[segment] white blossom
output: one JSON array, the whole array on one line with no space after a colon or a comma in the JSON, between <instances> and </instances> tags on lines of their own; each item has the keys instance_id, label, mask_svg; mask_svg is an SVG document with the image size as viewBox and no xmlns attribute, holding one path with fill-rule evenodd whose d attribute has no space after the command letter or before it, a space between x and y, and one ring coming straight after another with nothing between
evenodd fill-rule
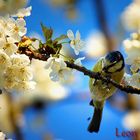
<instances>
[{"instance_id":1,"label":"white blossom","mask_svg":"<svg viewBox=\"0 0 140 140\"><path fill-rule=\"evenodd\" d=\"M32 70L30 66L30 62L29 57L23 54L17 54L18 47L16 43L18 43L21 39L26 33L26 23L25 21L22 17L30 15L31 6L30 8L19 10L18 11L18 18L13 18L10 16L0 17L0 66L0 89L5 90L12 92L15 91L22 92L27 90L32 89L35 87L35 83L33 80L32 82L33 76ZM39 42L34 42L32 45L35 47L37 47L37 43ZM19 17L20 15L20 19Z\"/></svg>"},{"instance_id":2,"label":"white blossom","mask_svg":"<svg viewBox=\"0 0 140 140\"><path fill-rule=\"evenodd\" d=\"M8 68L13 69L13 71L17 71L15 74L15 76L19 78L19 79L23 81L23 80L26 81L31 80L33 77L31 67L29 66L30 62L29 58L25 55L21 54L23 55L13 55L11 58L12 66Z\"/></svg>"},{"instance_id":3,"label":"white blossom","mask_svg":"<svg viewBox=\"0 0 140 140\"><path fill-rule=\"evenodd\" d=\"M136 73L132 75L132 79L130 81L130 85L134 86L135 87L140 88L140 73Z\"/></svg>"},{"instance_id":4,"label":"white blossom","mask_svg":"<svg viewBox=\"0 0 140 140\"><path fill-rule=\"evenodd\" d=\"M125 76L124 81L126 85L128 85L138 88L140 88L140 73L134 73L133 75L125 74Z\"/></svg>"},{"instance_id":5,"label":"white blossom","mask_svg":"<svg viewBox=\"0 0 140 140\"><path fill-rule=\"evenodd\" d=\"M24 54L15 54L11 56L11 61L13 65L22 66L29 66L30 62L29 58L27 58L29 57Z\"/></svg>"},{"instance_id":6,"label":"white blossom","mask_svg":"<svg viewBox=\"0 0 140 140\"><path fill-rule=\"evenodd\" d=\"M0 74L1 76L0 87L12 92L13 91L25 91L34 88L35 84L36 83L32 81L33 77L32 70L30 66L30 61L28 57L24 55L20 54L15 54L9 57L6 53L3 52L2 55L3 53L5 60L4 58L2 62L1 55L0 56L0 62L4 65L0 65L3 66L3 72L2 70Z\"/></svg>"},{"instance_id":7,"label":"white blossom","mask_svg":"<svg viewBox=\"0 0 140 140\"><path fill-rule=\"evenodd\" d=\"M33 77L31 67L29 66L20 66L15 64L13 65L12 66L7 68L6 72L7 74L8 72L9 78L11 74L11 76L17 78L15 80L19 79L23 81L33 80L32 79Z\"/></svg>"},{"instance_id":8,"label":"white blossom","mask_svg":"<svg viewBox=\"0 0 140 140\"><path fill-rule=\"evenodd\" d=\"M55 61L56 58L51 56L50 56L47 61L45 67L47 69L49 69L54 61Z\"/></svg>"},{"instance_id":9,"label":"white blossom","mask_svg":"<svg viewBox=\"0 0 140 140\"><path fill-rule=\"evenodd\" d=\"M60 58L50 57L47 61L46 68L51 68L51 70L50 74L49 74L52 81L66 80L69 75L71 74L71 70L70 69L66 67L66 64L62 58Z\"/></svg>"},{"instance_id":10,"label":"white blossom","mask_svg":"<svg viewBox=\"0 0 140 140\"><path fill-rule=\"evenodd\" d=\"M6 37L4 28L0 25L0 39L5 39L5 37Z\"/></svg>"},{"instance_id":11,"label":"white blossom","mask_svg":"<svg viewBox=\"0 0 140 140\"><path fill-rule=\"evenodd\" d=\"M16 80L16 74L17 70L16 72L15 69L8 67L5 72L2 78L3 78L3 83L0 85L2 85L1 89L5 89L7 91L12 91L13 90L15 85L16 85L17 81Z\"/></svg>"},{"instance_id":12,"label":"white blossom","mask_svg":"<svg viewBox=\"0 0 140 140\"><path fill-rule=\"evenodd\" d=\"M6 53L6 54L10 56L11 55L15 53L16 52L18 48L15 43L13 39L13 38L8 37L7 39L0 39L0 49L3 49Z\"/></svg>"},{"instance_id":13,"label":"white blossom","mask_svg":"<svg viewBox=\"0 0 140 140\"><path fill-rule=\"evenodd\" d=\"M12 16L14 17L20 17L21 18L26 17L31 15L32 6L31 8L31 6L29 7L20 9L16 12L18 13Z\"/></svg>"},{"instance_id":14,"label":"white blossom","mask_svg":"<svg viewBox=\"0 0 140 140\"><path fill-rule=\"evenodd\" d=\"M82 66L82 62L81 61L85 59L85 57L81 57L81 58L76 59L74 63L75 64L81 66Z\"/></svg>"},{"instance_id":15,"label":"white blossom","mask_svg":"<svg viewBox=\"0 0 140 140\"><path fill-rule=\"evenodd\" d=\"M2 50L0 50L0 71L6 69L8 65L9 66L11 64L10 59L10 57Z\"/></svg>"},{"instance_id":16,"label":"white blossom","mask_svg":"<svg viewBox=\"0 0 140 140\"><path fill-rule=\"evenodd\" d=\"M26 23L24 19L22 18L18 18L17 20L13 19L13 25L12 25L8 35L14 39L16 41L14 42L18 42L22 39L20 38L25 35L27 31L27 28L25 27L26 25Z\"/></svg>"},{"instance_id":17,"label":"white blossom","mask_svg":"<svg viewBox=\"0 0 140 140\"><path fill-rule=\"evenodd\" d=\"M74 36L74 32L73 34L72 30L68 30L67 33L67 35L70 40L70 45L74 50L75 54L78 55L80 51L83 51L85 46L85 42L81 40L81 36L78 30L76 33L76 36Z\"/></svg>"},{"instance_id":18,"label":"white blossom","mask_svg":"<svg viewBox=\"0 0 140 140\"><path fill-rule=\"evenodd\" d=\"M4 38L8 35L9 36L10 31L14 24L14 23L13 19L8 16L2 17L1 15L0 20L0 28L1 28L0 32L0 36L3 36L0 38Z\"/></svg>"},{"instance_id":19,"label":"white blossom","mask_svg":"<svg viewBox=\"0 0 140 140\"><path fill-rule=\"evenodd\" d=\"M63 59L59 58L55 59L56 60L52 63L51 68L52 72L51 70L50 76L51 80L55 81L59 81L60 79L64 80L62 79L66 80L69 75L70 77L71 71L70 69L66 67L66 64Z\"/></svg>"},{"instance_id":20,"label":"white blossom","mask_svg":"<svg viewBox=\"0 0 140 140\"><path fill-rule=\"evenodd\" d=\"M15 85L14 89L17 91L22 92L20 91L25 92L29 92L30 90L30 92L35 89L36 83L37 82L31 81L20 81L19 83Z\"/></svg>"},{"instance_id":21,"label":"white blossom","mask_svg":"<svg viewBox=\"0 0 140 140\"><path fill-rule=\"evenodd\" d=\"M130 85L131 75L127 73L124 73L124 77L123 78L122 83L126 85Z\"/></svg>"},{"instance_id":22,"label":"white blossom","mask_svg":"<svg viewBox=\"0 0 140 140\"><path fill-rule=\"evenodd\" d=\"M128 39L124 40L123 44L125 49L126 55L127 53L126 63L131 66L131 70L133 73L137 72L137 71L140 67L140 42L139 38L136 37L139 36L139 33L135 34L137 33L133 34L132 34L130 39Z\"/></svg>"},{"instance_id":23,"label":"white blossom","mask_svg":"<svg viewBox=\"0 0 140 140\"><path fill-rule=\"evenodd\" d=\"M15 19L10 17L11 16L6 16L4 17L0 17L0 39L6 39L8 37L13 38L15 43L16 42L17 42L21 40L21 37L25 35L27 31L26 26L25 28L26 24L26 23L24 19L23 18L19 18Z\"/></svg>"},{"instance_id":24,"label":"white blossom","mask_svg":"<svg viewBox=\"0 0 140 140\"><path fill-rule=\"evenodd\" d=\"M4 86L4 79L5 81L3 74L4 76L5 71L7 68L7 67L11 65L10 59L8 55L1 50L0 51L0 88L3 88Z\"/></svg>"}]
</instances>

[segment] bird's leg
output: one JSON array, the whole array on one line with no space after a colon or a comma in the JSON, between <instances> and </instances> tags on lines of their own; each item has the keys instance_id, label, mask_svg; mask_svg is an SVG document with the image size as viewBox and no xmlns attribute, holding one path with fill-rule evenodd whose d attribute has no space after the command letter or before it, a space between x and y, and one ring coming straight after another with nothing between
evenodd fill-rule
<instances>
[{"instance_id":1,"label":"bird's leg","mask_svg":"<svg viewBox=\"0 0 140 140\"><path fill-rule=\"evenodd\" d=\"M105 90L106 88L108 92L109 91L111 87L111 85L107 82L102 81L103 87ZM112 78L111 77L111 75L107 74L106 77L108 79Z\"/></svg>"},{"instance_id":2,"label":"bird's leg","mask_svg":"<svg viewBox=\"0 0 140 140\"><path fill-rule=\"evenodd\" d=\"M93 84L94 87L96 85L98 80L96 79L94 79L92 84Z\"/></svg>"},{"instance_id":3,"label":"bird's leg","mask_svg":"<svg viewBox=\"0 0 140 140\"><path fill-rule=\"evenodd\" d=\"M97 86L96 85L99 80L100 79L94 79L93 82L93 86ZM102 75L102 71L97 73L100 75Z\"/></svg>"}]
</instances>

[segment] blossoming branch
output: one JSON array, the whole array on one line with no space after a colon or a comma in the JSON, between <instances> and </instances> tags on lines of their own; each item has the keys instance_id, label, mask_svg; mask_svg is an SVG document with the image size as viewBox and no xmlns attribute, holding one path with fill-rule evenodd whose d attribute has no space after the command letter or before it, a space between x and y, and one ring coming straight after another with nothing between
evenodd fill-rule
<instances>
[{"instance_id":1,"label":"blossoming branch","mask_svg":"<svg viewBox=\"0 0 140 140\"><path fill-rule=\"evenodd\" d=\"M41 24L42 29L46 42L44 43L40 40L36 38L30 38L25 36L27 32L25 17L30 15L31 7L27 7L29 8L25 8L18 10L17 14L0 18L0 47L1 47L0 52L0 62L1 66L0 73L1 78L0 83L0 87L2 90L6 90L11 92L16 91L24 91L28 90L33 89L35 85L35 81L32 81L33 77L32 72L30 65L31 61L33 58L41 60L46 61L46 69L51 69L50 75L50 79L53 81L66 80L72 72L72 68L82 72L90 77L107 82L112 84L116 87L124 91L132 93L140 93L140 90L137 82L132 86L132 80L135 76L135 73L139 75L138 70L134 73L132 70L131 80L127 77L123 79L125 79L125 85L120 85L111 79L104 77L98 73L94 73L82 66L81 60L85 59L85 57L74 59L65 55L61 53L61 49L67 44L73 49L76 55L79 55L80 51L84 51L85 44L83 40L81 40L80 32L78 30L75 36L71 29L67 31L67 35L62 35L52 40L53 34L53 30L44 26L45 25ZM132 68L135 63L131 63L131 70ZM130 44L129 41L127 41L127 44ZM132 57L131 56L128 52L128 56ZM136 40L140 39L135 37ZM140 78L137 76L138 80Z\"/></svg>"}]
</instances>

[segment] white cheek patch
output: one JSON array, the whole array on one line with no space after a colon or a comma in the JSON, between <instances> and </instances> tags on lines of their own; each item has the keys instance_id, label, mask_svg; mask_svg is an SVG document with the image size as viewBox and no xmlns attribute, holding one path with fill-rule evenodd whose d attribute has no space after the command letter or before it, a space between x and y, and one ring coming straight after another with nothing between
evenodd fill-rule
<instances>
[{"instance_id":1,"label":"white cheek patch","mask_svg":"<svg viewBox=\"0 0 140 140\"><path fill-rule=\"evenodd\" d=\"M108 72L114 72L120 69L121 69L121 68L123 64L123 62L121 61L118 63L117 63L113 66L108 69Z\"/></svg>"},{"instance_id":2,"label":"white cheek patch","mask_svg":"<svg viewBox=\"0 0 140 140\"><path fill-rule=\"evenodd\" d=\"M102 64L102 70L105 66L105 58L103 57L101 58Z\"/></svg>"}]
</instances>

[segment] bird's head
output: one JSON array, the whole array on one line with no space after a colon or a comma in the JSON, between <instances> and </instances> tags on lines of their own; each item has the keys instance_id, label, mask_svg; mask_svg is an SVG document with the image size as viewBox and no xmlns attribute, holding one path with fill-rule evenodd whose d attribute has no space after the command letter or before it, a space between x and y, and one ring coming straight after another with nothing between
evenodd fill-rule
<instances>
[{"instance_id":1,"label":"bird's head","mask_svg":"<svg viewBox=\"0 0 140 140\"><path fill-rule=\"evenodd\" d=\"M112 73L120 71L124 68L125 64L124 63L124 59L122 55L119 51L114 51L109 53L105 56L104 60L103 71L105 71L107 73Z\"/></svg>"}]
</instances>

